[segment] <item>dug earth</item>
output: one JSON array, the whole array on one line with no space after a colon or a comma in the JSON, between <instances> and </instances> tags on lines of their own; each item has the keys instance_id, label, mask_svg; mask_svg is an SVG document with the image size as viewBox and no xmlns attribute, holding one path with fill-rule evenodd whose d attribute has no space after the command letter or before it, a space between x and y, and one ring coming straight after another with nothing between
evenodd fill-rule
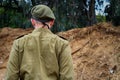
<instances>
[{"instance_id":1,"label":"dug earth","mask_svg":"<svg viewBox=\"0 0 120 80\"><path fill-rule=\"evenodd\" d=\"M67 39L70 43L72 51L71 56L72 54L74 68L75 74L75 80L120 80L120 27L115 27L109 23L100 23L95 25L83 28L78 28L70 30L65 32L61 32L57 33L57 35L62 36ZM8 27L0 29L0 80L3 80L5 74L7 62L9 57L10 52L13 41L19 36L21 36L29 33L32 32L33 29L22 29L16 28L18 29L6 28Z\"/></svg>"}]
</instances>

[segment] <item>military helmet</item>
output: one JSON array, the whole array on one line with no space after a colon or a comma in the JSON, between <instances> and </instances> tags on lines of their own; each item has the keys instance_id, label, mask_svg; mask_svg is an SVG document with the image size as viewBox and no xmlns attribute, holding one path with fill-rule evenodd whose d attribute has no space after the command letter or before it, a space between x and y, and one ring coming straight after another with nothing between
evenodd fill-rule
<instances>
[{"instance_id":1,"label":"military helmet","mask_svg":"<svg viewBox=\"0 0 120 80\"><path fill-rule=\"evenodd\" d=\"M34 6L31 10L31 12L32 18L33 18L41 22L46 22L52 20L56 19L55 18L53 11L47 6L45 5L38 5Z\"/></svg>"}]
</instances>

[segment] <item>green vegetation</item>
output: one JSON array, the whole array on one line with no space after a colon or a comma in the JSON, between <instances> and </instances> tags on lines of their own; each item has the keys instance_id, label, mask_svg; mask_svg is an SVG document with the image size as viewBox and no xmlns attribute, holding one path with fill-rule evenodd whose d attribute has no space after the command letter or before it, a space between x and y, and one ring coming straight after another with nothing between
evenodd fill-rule
<instances>
[{"instance_id":1,"label":"green vegetation","mask_svg":"<svg viewBox=\"0 0 120 80\"><path fill-rule=\"evenodd\" d=\"M96 14L97 22L105 22L106 21L106 17L103 15L98 14L97 16Z\"/></svg>"},{"instance_id":2,"label":"green vegetation","mask_svg":"<svg viewBox=\"0 0 120 80\"><path fill-rule=\"evenodd\" d=\"M109 21L113 22L114 25L119 26L120 24L120 0L110 0L110 5L106 6L106 8L105 12L107 15L106 16L106 20Z\"/></svg>"},{"instance_id":3,"label":"green vegetation","mask_svg":"<svg viewBox=\"0 0 120 80\"><path fill-rule=\"evenodd\" d=\"M105 13L107 14L105 16L101 15L95 15L95 9L99 9L100 8L99 6L103 5L103 1L105 0L56 0L27 0L27 3L26 0L1 0L0 3L0 28L4 27L21 28L25 28L32 27L31 23L30 22L30 16L31 18L30 11L31 7L38 4L45 4L49 6L54 11L56 18L55 24L52 30L55 32L68 30L69 29L74 28L87 26L95 24L98 22L112 21L115 24L120 25L120 20L118 20L118 18L120 19L120 3L119 5L120 1L119 0L113 1L115 0L106 0L110 2L110 5L106 7ZM98 4L95 3L97 2Z\"/></svg>"}]
</instances>

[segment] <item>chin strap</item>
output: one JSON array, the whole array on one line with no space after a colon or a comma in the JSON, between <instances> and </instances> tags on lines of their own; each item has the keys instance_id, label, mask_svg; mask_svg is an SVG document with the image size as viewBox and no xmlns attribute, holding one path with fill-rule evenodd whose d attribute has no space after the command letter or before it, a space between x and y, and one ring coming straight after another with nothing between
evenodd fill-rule
<instances>
[{"instance_id":1,"label":"chin strap","mask_svg":"<svg viewBox=\"0 0 120 80\"><path fill-rule=\"evenodd\" d=\"M43 27L47 26L49 30L49 25L44 22L41 23L44 25Z\"/></svg>"}]
</instances>

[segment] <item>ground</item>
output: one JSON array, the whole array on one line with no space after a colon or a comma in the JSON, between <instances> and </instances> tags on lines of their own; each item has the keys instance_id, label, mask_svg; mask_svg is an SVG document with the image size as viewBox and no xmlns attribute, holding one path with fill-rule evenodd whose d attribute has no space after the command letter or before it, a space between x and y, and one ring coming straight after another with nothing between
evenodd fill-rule
<instances>
[{"instance_id":1,"label":"ground","mask_svg":"<svg viewBox=\"0 0 120 80\"><path fill-rule=\"evenodd\" d=\"M75 80L120 80L120 27L114 27L109 23L100 23L95 25L83 28L78 28L74 29L64 32L57 33L57 35L63 36L65 38L69 41L72 49L72 53L71 53L73 60L74 69L75 73ZM14 40L19 36L27 34L31 32L33 30L31 29L20 29L2 28L4 29L0 29L0 80L3 80L4 75L6 70L6 66L9 56L9 55L13 41Z\"/></svg>"}]
</instances>

